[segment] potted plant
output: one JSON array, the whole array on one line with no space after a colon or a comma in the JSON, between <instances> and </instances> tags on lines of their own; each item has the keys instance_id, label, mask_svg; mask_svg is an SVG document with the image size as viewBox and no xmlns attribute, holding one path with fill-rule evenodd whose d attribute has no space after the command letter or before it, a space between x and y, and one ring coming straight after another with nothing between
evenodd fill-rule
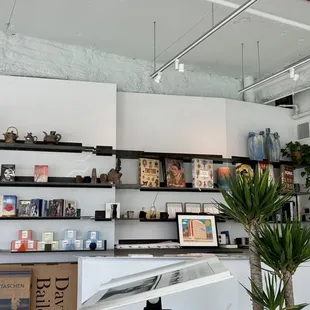
<instances>
[{"instance_id":1,"label":"potted plant","mask_svg":"<svg viewBox=\"0 0 310 310\"><path fill-rule=\"evenodd\" d=\"M302 151L302 147L301 143L297 141L296 142L292 142L292 141L288 143L287 143L284 149L281 149L282 155L285 157L291 157L293 161L297 163L297 164L301 164Z\"/></svg>"},{"instance_id":2,"label":"potted plant","mask_svg":"<svg viewBox=\"0 0 310 310\"><path fill-rule=\"evenodd\" d=\"M230 190L221 189L223 197L226 203L215 202L219 211L229 218L231 218L241 223L248 234L249 238L249 254L250 270L252 285L252 292L256 288L263 293L263 288L260 255L256 249L255 236L258 236L259 228L266 220L282 207L285 202L290 199L290 193L281 197L281 189L278 179L273 182L269 182L269 172L267 168L262 174L256 169L254 175L249 175L231 176L227 181ZM253 300L253 310L263 310L263 306Z\"/></svg>"}]
</instances>

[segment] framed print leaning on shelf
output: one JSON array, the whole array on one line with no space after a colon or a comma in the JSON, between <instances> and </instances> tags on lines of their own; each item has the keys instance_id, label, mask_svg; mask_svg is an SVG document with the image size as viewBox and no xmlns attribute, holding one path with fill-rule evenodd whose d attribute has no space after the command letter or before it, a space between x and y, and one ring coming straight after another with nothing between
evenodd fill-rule
<instances>
[{"instance_id":1,"label":"framed print leaning on shelf","mask_svg":"<svg viewBox=\"0 0 310 310\"><path fill-rule=\"evenodd\" d=\"M220 214L220 212L216 206L212 203L203 203L203 213L214 215L216 215Z\"/></svg>"},{"instance_id":2,"label":"framed print leaning on shelf","mask_svg":"<svg viewBox=\"0 0 310 310\"><path fill-rule=\"evenodd\" d=\"M176 217L176 213L183 213L183 204L178 202L167 202L166 205L166 209L169 216L169 219L175 219Z\"/></svg>"},{"instance_id":3,"label":"framed print leaning on shelf","mask_svg":"<svg viewBox=\"0 0 310 310\"><path fill-rule=\"evenodd\" d=\"M205 215L182 213L184 214L177 214L178 239L181 247L218 247L218 240L216 222L215 216L211 215Z\"/></svg>"},{"instance_id":4,"label":"framed print leaning on shelf","mask_svg":"<svg viewBox=\"0 0 310 310\"><path fill-rule=\"evenodd\" d=\"M187 202L186 204L185 202L185 210L183 210L187 213L201 213L201 204L199 203L191 203Z\"/></svg>"}]
</instances>

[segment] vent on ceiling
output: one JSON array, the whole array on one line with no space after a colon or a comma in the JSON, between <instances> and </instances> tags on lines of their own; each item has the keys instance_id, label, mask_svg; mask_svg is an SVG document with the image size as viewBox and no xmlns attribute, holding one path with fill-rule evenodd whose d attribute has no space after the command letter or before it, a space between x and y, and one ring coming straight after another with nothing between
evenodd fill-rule
<instances>
[{"instance_id":1,"label":"vent on ceiling","mask_svg":"<svg viewBox=\"0 0 310 310\"><path fill-rule=\"evenodd\" d=\"M297 125L297 130L298 140L303 139L309 138L310 137L309 126L309 122L305 122L307 123L304 123Z\"/></svg>"}]
</instances>

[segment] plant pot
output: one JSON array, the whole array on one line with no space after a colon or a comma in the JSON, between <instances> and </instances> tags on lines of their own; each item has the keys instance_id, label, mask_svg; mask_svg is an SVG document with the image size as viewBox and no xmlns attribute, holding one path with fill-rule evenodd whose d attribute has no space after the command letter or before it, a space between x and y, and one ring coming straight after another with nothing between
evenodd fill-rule
<instances>
[{"instance_id":1,"label":"plant pot","mask_svg":"<svg viewBox=\"0 0 310 310\"><path fill-rule=\"evenodd\" d=\"M300 151L296 151L291 153L291 157L293 161L299 161L301 159L301 155L302 155Z\"/></svg>"}]
</instances>

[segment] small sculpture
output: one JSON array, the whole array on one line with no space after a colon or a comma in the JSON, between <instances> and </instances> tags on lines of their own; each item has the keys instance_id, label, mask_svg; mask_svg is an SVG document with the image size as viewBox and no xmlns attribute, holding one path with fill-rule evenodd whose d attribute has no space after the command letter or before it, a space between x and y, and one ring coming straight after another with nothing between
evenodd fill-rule
<instances>
[{"instance_id":1,"label":"small sculpture","mask_svg":"<svg viewBox=\"0 0 310 310\"><path fill-rule=\"evenodd\" d=\"M43 131L44 135L45 133L44 142L47 143L54 144L58 144L59 140L60 142L61 136L58 132L56 135L56 131L50 131L50 134L47 134L47 133Z\"/></svg>"},{"instance_id":2,"label":"small sculpture","mask_svg":"<svg viewBox=\"0 0 310 310\"><path fill-rule=\"evenodd\" d=\"M96 168L93 168L92 171L91 184L96 184L97 182L97 175Z\"/></svg>"},{"instance_id":3,"label":"small sculpture","mask_svg":"<svg viewBox=\"0 0 310 310\"><path fill-rule=\"evenodd\" d=\"M108 176L108 182L112 184L120 184L122 183L120 179L121 179L122 173L120 172L121 170L121 160L118 158L116 161L116 166L114 170L114 168L109 171Z\"/></svg>"},{"instance_id":4,"label":"small sculpture","mask_svg":"<svg viewBox=\"0 0 310 310\"><path fill-rule=\"evenodd\" d=\"M16 127L15 127L12 126L7 128L7 132L3 134L5 138L5 143L12 143L16 142L16 141L18 137L18 131ZM9 131L11 130L9 129L14 129L14 130ZM14 131L15 130L15 133Z\"/></svg>"},{"instance_id":5,"label":"small sculpture","mask_svg":"<svg viewBox=\"0 0 310 310\"><path fill-rule=\"evenodd\" d=\"M76 178L76 183L79 183L77 184L83 183L83 177L81 175L77 175Z\"/></svg>"},{"instance_id":6,"label":"small sculpture","mask_svg":"<svg viewBox=\"0 0 310 310\"><path fill-rule=\"evenodd\" d=\"M28 144L32 143L36 143L37 141L37 136L33 136L31 132L29 132L25 137L24 135L25 141L25 143L30 143Z\"/></svg>"},{"instance_id":7,"label":"small sculpture","mask_svg":"<svg viewBox=\"0 0 310 310\"><path fill-rule=\"evenodd\" d=\"M112 215L111 218L116 219L117 217L117 210L118 204L112 204L111 207L112 211Z\"/></svg>"},{"instance_id":8,"label":"small sculpture","mask_svg":"<svg viewBox=\"0 0 310 310\"><path fill-rule=\"evenodd\" d=\"M107 184L108 182L108 175L106 174L101 174L100 177L100 183L103 184Z\"/></svg>"}]
</instances>

